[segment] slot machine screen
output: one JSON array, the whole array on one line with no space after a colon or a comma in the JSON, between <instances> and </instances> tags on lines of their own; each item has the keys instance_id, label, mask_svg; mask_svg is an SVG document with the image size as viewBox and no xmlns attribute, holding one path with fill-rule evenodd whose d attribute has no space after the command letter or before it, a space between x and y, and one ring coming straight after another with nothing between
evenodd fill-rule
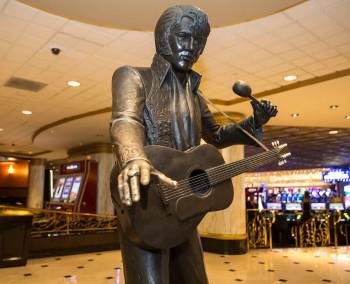
<instances>
[{"instance_id":1,"label":"slot machine screen","mask_svg":"<svg viewBox=\"0 0 350 284\"><path fill-rule=\"evenodd\" d=\"M326 203L311 203L311 210L319 211L326 210Z\"/></svg>"},{"instance_id":2,"label":"slot machine screen","mask_svg":"<svg viewBox=\"0 0 350 284\"><path fill-rule=\"evenodd\" d=\"M63 190L66 178L65 177L61 177L57 179L57 182L55 188L53 199L53 201L59 201L62 193L62 189Z\"/></svg>"},{"instance_id":3,"label":"slot machine screen","mask_svg":"<svg viewBox=\"0 0 350 284\"><path fill-rule=\"evenodd\" d=\"M344 204L342 203L330 203L329 206L329 210L344 210Z\"/></svg>"},{"instance_id":4,"label":"slot machine screen","mask_svg":"<svg viewBox=\"0 0 350 284\"><path fill-rule=\"evenodd\" d=\"M282 210L282 204L280 203L267 203L267 209L272 210Z\"/></svg>"},{"instance_id":5,"label":"slot machine screen","mask_svg":"<svg viewBox=\"0 0 350 284\"><path fill-rule=\"evenodd\" d=\"M285 206L285 210L288 211L300 211L302 210L301 205L301 203L286 203Z\"/></svg>"},{"instance_id":6,"label":"slot machine screen","mask_svg":"<svg viewBox=\"0 0 350 284\"><path fill-rule=\"evenodd\" d=\"M74 180L73 184L69 197L68 202L70 203L74 203L77 198L79 191L82 178L82 176L76 176Z\"/></svg>"},{"instance_id":7,"label":"slot machine screen","mask_svg":"<svg viewBox=\"0 0 350 284\"><path fill-rule=\"evenodd\" d=\"M73 181L73 177L67 177L66 180L63 190L63 192L61 196L61 200L66 203L71 190Z\"/></svg>"},{"instance_id":8,"label":"slot machine screen","mask_svg":"<svg viewBox=\"0 0 350 284\"><path fill-rule=\"evenodd\" d=\"M350 208L350 185L346 185L345 187L344 185L344 197L345 209L346 209Z\"/></svg>"}]
</instances>

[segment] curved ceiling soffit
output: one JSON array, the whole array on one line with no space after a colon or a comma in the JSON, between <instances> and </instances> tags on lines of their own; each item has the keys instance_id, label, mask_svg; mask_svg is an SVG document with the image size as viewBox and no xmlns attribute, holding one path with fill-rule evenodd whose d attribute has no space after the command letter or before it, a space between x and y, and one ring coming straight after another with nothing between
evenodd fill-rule
<instances>
[{"instance_id":1,"label":"curved ceiling soffit","mask_svg":"<svg viewBox=\"0 0 350 284\"><path fill-rule=\"evenodd\" d=\"M142 0L144 1L132 0L127 1L121 0L74 0L74 7L71 0L50 1L44 0L18 0L23 3L46 12L77 21L98 26L128 30L149 31L153 31L156 22L161 13L167 8L175 4L188 4L188 0L180 0L176 1L170 0ZM214 28L228 26L237 24L272 15L307 1L308 0L242 0L238 1L226 0L206 1L208 0L192 0L191 4L196 5L208 13L211 25Z\"/></svg>"},{"instance_id":2,"label":"curved ceiling soffit","mask_svg":"<svg viewBox=\"0 0 350 284\"><path fill-rule=\"evenodd\" d=\"M260 98L273 95L287 91L311 85L343 77L350 75L350 69L344 69L346 70L339 71L329 74L322 76L301 81L284 86L254 94L255 98ZM50 129L63 124L73 121L92 116L106 113L110 113L113 109L110 107L106 107L101 109L72 116L61 119L45 125L36 130L32 136L32 142L34 143L36 138L42 133ZM237 104L243 102L247 100L246 98L239 98L237 99L229 100L211 99L210 101L216 105L229 106ZM240 114L236 113L231 113L234 119L238 119Z\"/></svg>"},{"instance_id":3,"label":"curved ceiling soffit","mask_svg":"<svg viewBox=\"0 0 350 284\"><path fill-rule=\"evenodd\" d=\"M42 133L50 129L67 123L73 121L92 116L106 113L110 113L113 109L110 107L105 107L107 108L100 109L93 111L80 114L63 118L64 119L61 119L45 125L36 130L32 136L32 142L34 143L36 138Z\"/></svg>"}]
</instances>

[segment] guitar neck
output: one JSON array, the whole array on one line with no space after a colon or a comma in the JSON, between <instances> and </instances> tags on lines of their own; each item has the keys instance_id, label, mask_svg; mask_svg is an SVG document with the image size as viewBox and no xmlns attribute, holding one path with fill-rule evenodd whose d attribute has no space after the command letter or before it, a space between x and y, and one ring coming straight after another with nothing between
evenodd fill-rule
<instances>
[{"instance_id":1,"label":"guitar neck","mask_svg":"<svg viewBox=\"0 0 350 284\"><path fill-rule=\"evenodd\" d=\"M269 163L279 158L279 154L278 149L274 149L267 152L260 153L256 155L237 161L227 164L220 165L210 169L206 171L208 175L211 186L222 182L240 174L251 171L261 166Z\"/></svg>"}]
</instances>

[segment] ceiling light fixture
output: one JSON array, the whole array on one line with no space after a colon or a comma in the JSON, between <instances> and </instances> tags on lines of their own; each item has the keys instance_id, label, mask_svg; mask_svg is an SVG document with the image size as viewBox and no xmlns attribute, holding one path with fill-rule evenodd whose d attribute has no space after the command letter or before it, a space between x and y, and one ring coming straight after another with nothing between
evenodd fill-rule
<instances>
[{"instance_id":1,"label":"ceiling light fixture","mask_svg":"<svg viewBox=\"0 0 350 284\"><path fill-rule=\"evenodd\" d=\"M288 75L284 77L284 80L287 81L293 81L297 79L297 76L295 75Z\"/></svg>"},{"instance_id":2,"label":"ceiling light fixture","mask_svg":"<svg viewBox=\"0 0 350 284\"><path fill-rule=\"evenodd\" d=\"M350 119L350 115L346 115L345 117L346 119ZM1 128L0 130L1 132Z\"/></svg>"},{"instance_id":3,"label":"ceiling light fixture","mask_svg":"<svg viewBox=\"0 0 350 284\"><path fill-rule=\"evenodd\" d=\"M76 81L68 81L67 84L68 86L75 87L79 87L80 86L80 82Z\"/></svg>"},{"instance_id":4,"label":"ceiling light fixture","mask_svg":"<svg viewBox=\"0 0 350 284\"><path fill-rule=\"evenodd\" d=\"M2 128L0 128L0 132L3 131L5 130Z\"/></svg>"},{"instance_id":5,"label":"ceiling light fixture","mask_svg":"<svg viewBox=\"0 0 350 284\"><path fill-rule=\"evenodd\" d=\"M329 131L329 134L334 135L334 134L338 134L339 131L337 130L333 130Z\"/></svg>"},{"instance_id":6,"label":"ceiling light fixture","mask_svg":"<svg viewBox=\"0 0 350 284\"><path fill-rule=\"evenodd\" d=\"M32 111L28 110L22 110L22 114L27 115L31 115L32 113Z\"/></svg>"},{"instance_id":7,"label":"ceiling light fixture","mask_svg":"<svg viewBox=\"0 0 350 284\"><path fill-rule=\"evenodd\" d=\"M296 118L300 116L300 114L298 113L294 113L290 115L292 116L290 117Z\"/></svg>"},{"instance_id":8,"label":"ceiling light fixture","mask_svg":"<svg viewBox=\"0 0 350 284\"><path fill-rule=\"evenodd\" d=\"M337 105L332 105L328 107L331 109L336 109L340 107Z\"/></svg>"}]
</instances>

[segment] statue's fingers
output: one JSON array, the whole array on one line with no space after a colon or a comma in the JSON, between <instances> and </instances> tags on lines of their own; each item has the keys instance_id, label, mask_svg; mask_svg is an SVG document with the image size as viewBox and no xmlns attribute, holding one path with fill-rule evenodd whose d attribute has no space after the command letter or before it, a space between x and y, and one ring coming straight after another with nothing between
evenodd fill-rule
<instances>
[{"instance_id":1,"label":"statue's fingers","mask_svg":"<svg viewBox=\"0 0 350 284\"><path fill-rule=\"evenodd\" d=\"M124 199L124 203L129 206L133 203L132 202L131 198L129 182L128 171L129 170L125 169L123 177L123 183Z\"/></svg>"},{"instance_id":2,"label":"statue's fingers","mask_svg":"<svg viewBox=\"0 0 350 284\"><path fill-rule=\"evenodd\" d=\"M131 195L133 203L134 202L136 202L140 200L140 196L139 181L139 175L134 175L136 176L132 176L130 179Z\"/></svg>"},{"instance_id":3,"label":"statue's fingers","mask_svg":"<svg viewBox=\"0 0 350 284\"><path fill-rule=\"evenodd\" d=\"M251 104L253 108L258 108L256 107L260 106L257 102L252 100L253 101L250 101Z\"/></svg>"},{"instance_id":4,"label":"statue's fingers","mask_svg":"<svg viewBox=\"0 0 350 284\"><path fill-rule=\"evenodd\" d=\"M123 177L122 173L118 175L118 190L121 201L125 200L124 199L123 184Z\"/></svg>"},{"instance_id":5,"label":"statue's fingers","mask_svg":"<svg viewBox=\"0 0 350 284\"><path fill-rule=\"evenodd\" d=\"M266 101L266 109L270 109L271 107L271 102L270 101Z\"/></svg>"},{"instance_id":6,"label":"statue's fingers","mask_svg":"<svg viewBox=\"0 0 350 284\"><path fill-rule=\"evenodd\" d=\"M278 110L276 106L275 105L272 112L272 116L276 116L278 112Z\"/></svg>"},{"instance_id":7,"label":"statue's fingers","mask_svg":"<svg viewBox=\"0 0 350 284\"><path fill-rule=\"evenodd\" d=\"M140 169L141 167L141 170L140 181L142 185L148 185L150 181L150 166L149 164L145 162L146 163L142 163Z\"/></svg>"}]
</instances>

